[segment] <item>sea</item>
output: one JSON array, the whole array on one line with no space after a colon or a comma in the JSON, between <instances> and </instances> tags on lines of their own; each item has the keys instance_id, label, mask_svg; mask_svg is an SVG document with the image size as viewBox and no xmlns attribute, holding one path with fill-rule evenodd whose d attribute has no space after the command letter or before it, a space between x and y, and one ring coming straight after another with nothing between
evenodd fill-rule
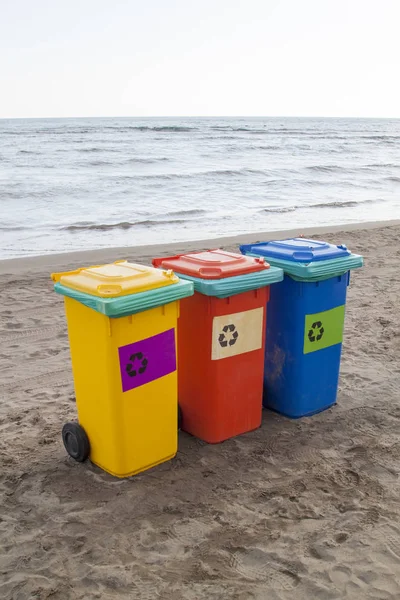
<instances>
[{"instance_id":1,"label":"sea","mask_svg":"<svg viewBox=\"0 0 400 600\"><path fill-rule=\"evenodd\" d=\"M247 233L273 231L294 228L300 232L304 227L400 219L400 120L313 118L92 118L0 120L0 259L100 248L196 240Z\"/></svg>"}]
</instances>

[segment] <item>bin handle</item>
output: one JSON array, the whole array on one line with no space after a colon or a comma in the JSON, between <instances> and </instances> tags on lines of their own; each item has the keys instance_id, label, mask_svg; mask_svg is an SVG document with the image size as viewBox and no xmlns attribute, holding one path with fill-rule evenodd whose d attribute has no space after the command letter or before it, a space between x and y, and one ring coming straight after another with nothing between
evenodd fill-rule
<instances>
[{"instance_id":1,"label":"bin handle","mask_svg":"<svg viewBox=\"0 0 400 600\"><path fill-rule=\"evenodd\" d=\"M106 285L101 285L97 286L97 291L100 295L105 296L116 296L121 293L122 289L121 285L117 285L105 284Z\"/></svg>"},{"instance_id":2,"label":"bin handle","mask_svg":"<svg viewBox=\"0 0 400 600\"><path fill-rule=\"evenodd\" d=\"M222 272L220 268L216 267L203 267L199 269L199 274L205 276L217 276L221 275Z\"/></svg>"}]
</instances>

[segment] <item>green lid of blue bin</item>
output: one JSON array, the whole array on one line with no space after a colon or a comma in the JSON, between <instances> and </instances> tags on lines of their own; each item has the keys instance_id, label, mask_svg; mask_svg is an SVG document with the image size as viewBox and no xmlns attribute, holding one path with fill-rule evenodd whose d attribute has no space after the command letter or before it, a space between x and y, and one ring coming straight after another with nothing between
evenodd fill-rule
<instances>
[{"instance_id":1,"label":"green lid of blue bin","mask_svg":"<svg viewBox=\"0 0 400 600\"><path fill-rule=\"evenodd\" d=\"M323 241L319 241L302 238L292 238L287 240L263 242L251 245L245 245L240 247L244 249L248 252L270 258L274 258L289 261L305 263L342 258L350 255L351 253L344 244L337 246Z\"/></svg>"},{"instance_id":2,"label":"green lid of blue bin","mask_svg":"<svg viewBox=\"0 0 400 600\"><path fill-rule=\"evenodd\" d=\"M334 245L323 241L319 241L302 238L293 238L284 240L264 242L240 246L241 253L250 256L262 256L272 265L282 268L286 274L298 280L307 281L316 281L342 275L351 269L360 268L363 264L363 257L354 254L344 245Z\"/></svg>"}]
</instances>

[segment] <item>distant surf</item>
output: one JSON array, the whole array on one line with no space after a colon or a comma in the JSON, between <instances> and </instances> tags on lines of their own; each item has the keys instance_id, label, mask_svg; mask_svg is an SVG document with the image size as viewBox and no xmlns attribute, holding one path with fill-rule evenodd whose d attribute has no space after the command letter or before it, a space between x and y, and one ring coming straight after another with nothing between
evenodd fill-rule
<instances>
[{"instance_id":1,"label":"distant surf","mask_svg":"<svg viewBox=\"0 0 400 600\"><path fill-rule=\"evenodd\" d=\"M239 118L177 118L171 119L100 118L96 119L34 119L0 120L0 203L1 207L0 246L2 258L62 251L183 241L264 231L373 220L400 218L400 120L363 119Z\"/></svg>"}]
</instances>

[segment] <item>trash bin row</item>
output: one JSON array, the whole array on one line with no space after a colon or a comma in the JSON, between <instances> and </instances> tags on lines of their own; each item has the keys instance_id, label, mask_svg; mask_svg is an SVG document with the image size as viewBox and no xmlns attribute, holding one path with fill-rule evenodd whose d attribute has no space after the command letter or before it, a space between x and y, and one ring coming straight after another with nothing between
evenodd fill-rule
<instances>
[{"instance_id":1,"label":"trash bin row","mask_svg":"<svg viewBox=\"0 0 400 600\"><path fill-rule=\"evenodd\" d=\"M241 246L241 254L217 250L153 259L153 268L123 261L52 275L56 292L64 295L79 423L67 423L63 428L63 439L67 452L79 462L87 458L106 471L118 477L128 477L172 458L177 453L177 423L185 431L209 443L217 443L257 428L261 425L262 405L294 419L319 412L336 403L346 299L350 270L362 266L362 257L351 253L346 247L300 238Z\"/></svg>"}]
</instances>

